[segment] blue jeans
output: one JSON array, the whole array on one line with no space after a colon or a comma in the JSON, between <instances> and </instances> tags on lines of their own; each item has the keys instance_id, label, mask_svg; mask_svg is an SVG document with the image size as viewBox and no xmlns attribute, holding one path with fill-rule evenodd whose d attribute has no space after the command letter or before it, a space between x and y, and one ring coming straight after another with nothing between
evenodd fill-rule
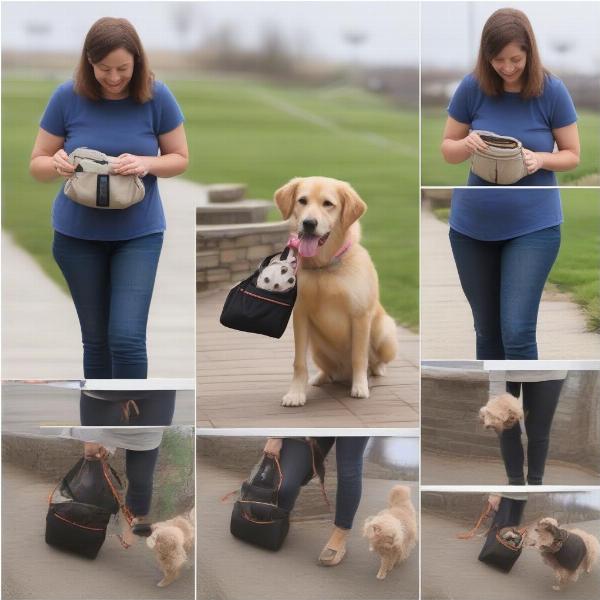
<instances>
[{"instance_id":1,"label":"blue jeans","mask_svg":"<svg viewBox=\"0 0 600 600\"><path fill-rule=\"evenodd\" d=\"M511 239L498 241L480 241L450 229L449 237L462 287L472 310L476 335L476 359L538 359L536 336L537 319L541 295L549 273L557 256L560 245L560 226L557 225Z\"/></svg>"},{"instance_id":2,"label":"blue jeans","mask_svg":"<svg viewBox=\"0 0 600 600\"><path fill-rule=\"evenodd\" d=\"M84 377L101 379L122 378L138 379L147 377L146 327L155 278L163 240L163 232L123 241L93 241L70 237L54 232L53 255L67 282L76 308L82 332Z\"/></svg>"},{"instance_id":3,"label":"blue jeans","mask_svg":"<svg viewBox=\"0 0 600 600\"><path fill-rule=\"evenodd\" d=\"M135 516L145 516L150 510L153 488L153 478L160 447L154 449L142 451L126 450L126 472L128 483L125 504Z\"/></svg>"},{"instance_id":4,"label":"blue jeans","mask_svg":"<svg viewBox=\"0 0 600 600\"><path fill-rule=\"evenodd\" d=\"M316 442L325 457L335 442L336 448L337 480L335 525L344 529L351 529L355 515L359 505L362 493L362 478L363 456L369 437L318 437ZM311 448L308 444L300 440L285 438L281 449L280 462L283 478L278 497L278 505L286 510L291 511L295 503L303 483L311 476L313 469Z\"/></svg>"}]
</instances>

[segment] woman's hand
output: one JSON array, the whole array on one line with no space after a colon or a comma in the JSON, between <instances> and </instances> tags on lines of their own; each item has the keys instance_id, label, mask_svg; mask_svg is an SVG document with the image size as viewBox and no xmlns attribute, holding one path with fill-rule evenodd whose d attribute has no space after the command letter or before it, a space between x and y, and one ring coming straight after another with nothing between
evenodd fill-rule
<instances>
[{"instance_id":1,"label":"woman's hand","mask_svg":"<svg viewBox=\"0 0 600 600\"><path fill-rule=\"evenodd\" d=\"M148 159L152 157L138 156L126 153L117 156L117 160L112 163L112 172L121 175L136 175L140 177L143 177L148 174L150 167Z\"/></svg>"},{"instance_id":2,"label":"woman's hand","mask_svg":"<svg viewBox=\"0 0 600 600\"><path fill-rule=\"evenodd\" d=\"M75 170L75 166L69 162L67 153L61 147L52 157L52 161L55 169L57 173L61 176L66 178L70 178L73 174Z\"/></svg>"},{"instance_id":3,"label":"woman's hand","mask_svg":"<svg viewBox=\"0 0 600 600\"><path fill-rule=\"evenodd\" d=\"M488 502L491 506L496 513L498 509L500 504L501 499L500 495L493 494L488 497Z\"/></svg>"},{"instance_id":4,"label":"woman's hand","mask_svg":"<svg viewBox=\"0 0 600 600\"><path fill-rule=\"evenodd\" d=\"M481 138L478 133L472 132L462 140L466 150L471 154L475 153L477 150L484 151L489 147Z\"/></svg>"},{"instance_id":5,"label":"woman's hand","mask_svg":"<svg viewBox=\"0 0 600 600\"><path fill-rule=\"evenodd\" d=\"M87 460L102 460L108 457L109 453L107 449L99 444L86 442L84 444L84 458Z\"/></svg>"},{"instance_id":6,"label":"woman's hand","mask_svg":"<svg viewBox=\"0 0 600 600\"><path fill-rule=\"evenodd\" d=\"M523 149L524 161L529 175L534 173L543 167L544 161L541 153L534 152L527 149Z\"/></svg>"},{"instance_id":7,"label":"woman's hand","mask_svg":"<svg viewBox=\"0 0 600 600\"><path fill-rule=\"evenodd\" d=\"M263 451L266 454L273 457L278 458L280 457L280 453L282 446L282 438L269 438L267 441Z\"/></svg>"}]
</instances>

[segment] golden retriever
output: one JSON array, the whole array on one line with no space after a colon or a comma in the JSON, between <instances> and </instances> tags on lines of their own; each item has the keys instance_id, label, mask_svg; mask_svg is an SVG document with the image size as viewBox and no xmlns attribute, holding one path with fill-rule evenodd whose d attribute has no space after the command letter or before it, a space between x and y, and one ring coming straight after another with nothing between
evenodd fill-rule
<instances>
[{"instance_id":1,"label":"golden retriever","mask_svg":"<svg viewBox=\"0 0 600 600\"><path fill-rule=\"evenodd\" d=\"M298 294L293 314L295 352L293 381L282 401L282 406L301 406L305 404L308 378L307 353L310 345L313 359L319 370L310 383L316 385L334 381L351 381L351 397L369 398L368 371L377 376L385 374L385 364L393 360L397 352L396 325L380 304L377 274L366 249L360 245L360 226L357 221L366 210L366 204L348 183L327 177L293 178L275 193L274 199L285 220L289 219L291 233L298 236L299 269L297 274Z\"/></svg>"},{"instance_id":2,"label":"golden retriever","mask_svg":"<svg viewBox=\"0 0 600 600\"><path fill-rule=\"evenodd\" d=\"M376 515L368 518L365 522L363 529L363 535L369 539L369 550L378 552L381 560L380 567L376 577L383 580L394 566L407 559L415 546L417 539L417 529L416 512L410 498L410 487L397 485L391 490L388 501L388 508L383 510Z\"/></svg>"}]
</instances>

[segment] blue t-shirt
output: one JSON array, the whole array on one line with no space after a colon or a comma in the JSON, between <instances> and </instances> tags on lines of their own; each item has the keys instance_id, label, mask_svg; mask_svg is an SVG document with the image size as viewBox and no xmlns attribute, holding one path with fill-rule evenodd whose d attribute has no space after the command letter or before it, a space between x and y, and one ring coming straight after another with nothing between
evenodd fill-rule
<instances>
[{"instance_id":1,"label":"blue t-shirt","mask_svg":"<svg viewBox=\"0 0 600 600\"><path fill-rule=\"evenodd\" d=\"M519 139L525 148L537 152L552 152L554 148L553 130L575 123L577 116L571 97L561 80L553 76L546 76L543 92L539 97L523 100L518 93L505 92L498 96L488 96L484 94L474 76L470 73L462 80L448 107L448 114L456 120L469 125L471 129L485 130ZM562 222L562 214L559 189L536 190L500 189L470 172L467 186L489 186L495 189L485 190L454 189L450 219L451 227L468 236L483 240L494 240L507 239L556 225ZM515 182L514 186L558 186L555 173L544 168ZM485 213L494 216L481 221L481 208L474 208L479 201L485 206Z\"/></svg>"},{"instance_id":2,"label":"blue t-shirt","mask_svg":"<svg viewBox=\"0 0 600 600\"><path fill-rule=\"evenodd\" d=\"M67 154L79 147L86 147L98 150L112 156L128 153L140 156L157 156L159 151L158 136L173 130L183 122L184 117L173 95L164 83L155 81L153 91L153 98L141 105L129 97L118 100L106 100L92 101L75 93L72 80L60 85L53 94L40 121L40 127L51 134L65 138L64 148ZM55 230L65 235L83 239L109 241L131 239L166 230L166 224L156 176L148 175L143 178L145 196L142 201L124 210L103 210L87 207L74 202L65 195L63 186L56 196L52 211L52 223Z\"/></svg>"}]
</instances>

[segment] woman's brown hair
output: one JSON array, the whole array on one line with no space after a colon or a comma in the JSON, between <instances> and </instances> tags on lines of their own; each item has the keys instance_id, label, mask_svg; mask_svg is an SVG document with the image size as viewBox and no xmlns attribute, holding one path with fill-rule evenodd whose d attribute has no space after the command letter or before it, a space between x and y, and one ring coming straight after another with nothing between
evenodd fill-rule
<instances>
[{"instance_id":1,"label":"woman's brown hair","mask_svg":"<svg viewBox=\"0 0 600 600\"><path fill-rule=\"evenodd\" d=\"M98 63L114 50L121 48L132 54L134 61L133 74L128 87L129 94L135 102L144 103L152 98L154 75L150 69L141 41L134 27L128 20L121 18L103 17L95 22L87 33L78 66L74 78L74 88L75 92L91 100L97 101L103 98L100 83L95 79L92 63Z\"/></svg>"},{"instance_id":2,"label":"woman's brown hair","mask_svg":"<svg viewBox=\"0 0 600 600\"><path fill-rule=\"evenodd\" d=\"M523 85L520 94L523 99L527 99L539 96L543 93L545 75L549 73L542 65L532 27L526 15L521 11L509 8L504 8L496 11L489 17L484 26L481 37L479 52L474 74L482 90L486 95L493 96L500 95L504 90L503 80L494 69L491 64L491 60L495 57L510 43L517 43L526 54L526 63L522 78Z\"/></svg>"}]
</instances>

